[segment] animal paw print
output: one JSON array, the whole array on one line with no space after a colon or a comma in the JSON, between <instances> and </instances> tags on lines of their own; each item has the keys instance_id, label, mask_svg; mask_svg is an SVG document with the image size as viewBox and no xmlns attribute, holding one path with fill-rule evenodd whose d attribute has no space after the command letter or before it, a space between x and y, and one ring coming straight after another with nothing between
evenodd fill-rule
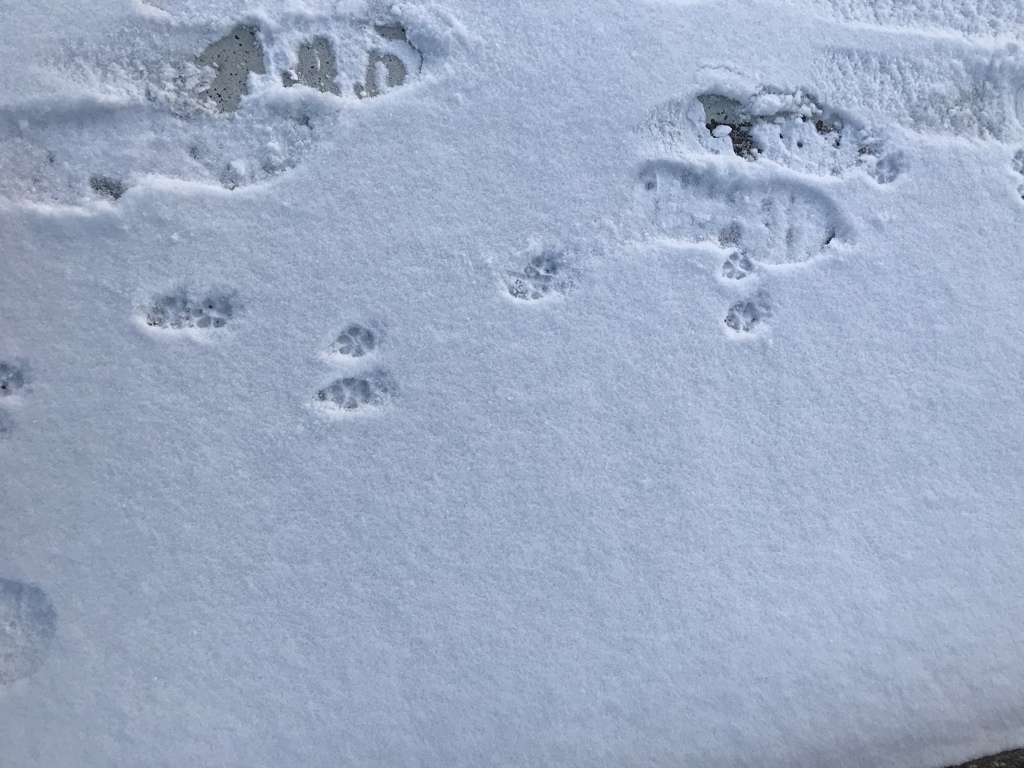
<instances>
[{"instance_id":1,"label":"animal paw print","mask_svg":"<svg viewBox=\"0 0 1024 768\"><path fill-rule=\"evenodd\" d=\"M26 382L26 374L23 366L10 362L0 361L0 405L9 398L15 399L15 395L23 388ZM13 428L13 420L7 408L0 408L0 437L7 435Z\"/></svg>"},{"instance_id":2,"label":"animal paw print","mask_svg":"<svg viewBox=\"0 0 1024 768\"><path fill-rule=\"evenodd\" d=\"M0 686L9 685L30 676L44 663L57 628L57 617L55 608L47 595L41 588L10 579L0 578Z\"/></svg>"},{"instance_id":3,"label":"animal paw print","mask_svg":"<svg viewBox=\"0 0 1024 768\"><path fill-rule=\"evenodd\" d=\"M330 411L348 413L381 406L392 393L393 387L386 371L378 369L361 376L349 376L337 379L318 391L315 397L316 401Z\"/></svg>"},{"instance_id":4,"label":"animal paw print","mask_svg":"<svg viewBox=\"0 0 1024 768\"><path fill-rule=\"evenodd\" d=\"M13 395L25 385L25 372L22 366L7 362L0 361L0 399Z\"/></svg>"},{"instance_id":5,"label":"animal paw print","mask_svg":"<svg viewBox=\"0 0 1024 768\"><path fill-rule=\"evenodd\" d=\"M330 347L330 353L346 358L358 358L371 353L376 349L378 342L377 332L359 324L352 324L342 331Z\"/></svg>"},{"instance_id":6,"label":"animal paw print","mask_svg":"<svg viewBox=\"0 0 1024 768\"><path fill-rule=\"evenodd\" d=\"M767 301L764 296L756 296L751 298L739 300L730 306L724 319L724 323L731 336L743 336L751 334L760 329L770 313Z\"/></svg>"},{"instance_id":7,"label":"animal paw print","mask_svg":"<svg viewBox=\"0 0 1024 768\"><path fill-rule=\"evenodd\" d=\"M183 290L173 293L157 296L146 310L144 320L146 326L157 330L178 331L193 331L208 332L225 327L235 312L232 296L225 293L209 292L201 299L196 299Z\"/></svg>"},{"instance_id":8,"label":"animal paw print","mask_svg":"<svg viewBox=\"0 0 1024 768\"><path fill-rule=\"evenodd\" d=\"M569 285L565 255L561 251L547 249L532 257L527 265L520 271L507 275L505 282L508 293L512 298L523 301L536 301L557 293L563 293Z\"/></svg>"},{"instance_id":9,"label":"animal paw print","mask_svg":"<svg viewBox=\"0 0 1024 768\"><path fill-rule=\"evenodd\" d=\"M721 271L722 277L731 280L740 280L751 274L754 270L754 266L749 257L740 251L734 251L726 258Z\"/></svg>"},{"instance_id":10,"label":"animal paw print","mask_svg":"<svg viewBox=\"0 0 1024 768\"><path fill-rule=\"evenodd\" d=\"M329 415L344 415L373 412L386 405L395 392L395 384L389 372L379 365L367 369L367 358L376 356L382 340L381 330L359 323L349 323L335 338L324 353L324 358L329 364L350 369L348 373L331 381L315 393L313 400L314 406Z\"/></svg>"}]
</instances>

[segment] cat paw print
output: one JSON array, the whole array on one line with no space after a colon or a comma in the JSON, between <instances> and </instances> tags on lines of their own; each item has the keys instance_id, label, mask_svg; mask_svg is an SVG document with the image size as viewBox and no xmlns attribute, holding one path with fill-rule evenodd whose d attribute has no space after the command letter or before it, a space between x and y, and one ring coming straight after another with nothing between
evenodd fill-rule
<instances>
[{"instance_id":1,"label":"cat paw print","mask_svg":"<svg viewBox=\"0 0 1024 768\"><path fill-rule=\"evenodd\" d=\"M375 369L364 374L342 377L331 382L317 392L314 401L329 413L348 414L378 409L389 399L395 389L389 374L384 369Z\"/></svg>"},{"instance_id":2,"label":"cat paw print","mask_svg":"<svg viewBox=\"0 0 1024 768\"><path fill-rule=\"evenodd\" d=\"M342 358L359 358L374 352L379 342L379 332L365 326L354 323L345 328L330 346L328 351L330 355Z\"/></svg>"},{"instance_id":3,"label":"cat paw print","mask_svg":"<svg viewBox=\"0 0 1024 768\"><path fill-rule=\"evenodd\" d=\"M555 295L565 293L571 284L566 257L562 251L554 249L545 249L530 258L529 262L520 270L506 275L505 284L508 294L514 299L527 302L540 300Z\"/></svg>"},{"instance_id":4,"label":"cat paw print","mask_svg":"<svg viewBox=\"0 0 1024 768\"><path fill-rule=\"evenodd\" d=\"M721 276L726 279L731 280L741 280L749 276L754 270L754 265L748 256L740 251L733 251L727 257L721 269Z\"/></svg>"},{"instance_id":5,"label":"cat paw print","mask_svg":"<svg viewBox=\"0 0 1024 768\"><path fill-rule=\"evenodd\" d=\"M0 361L0 398L5 398L16 394L24 385L26 381L26 374L23 366L10 362Z\"/></svg>"},{"instance_id":6,"label":"cat paw print","mask_svg":"<svg viewBox=\"0 0 1024 768\"><path fill-rule=\"evenodd\" d=\"M193 331L208 332L224 328L235 313L233 297L229 294L221 292L208 292L201 298L194 297L183 289L175 292L158 296L154 298L145 312L144 321L146 326L153 329L167 331Z\"/></svg>"},{"instance_id":7,"label":"cat paw print","mask_svg":"<svg viewBox=\"0 0 1024 768\"><path fill-rule=\"evenodd\" d=\"M26 374L24 366L9 361L0 361L0 439L11 432L14 426L14 421L9 408L4 406L10 406L12 401L16 401L18 393L26 385Z\"/></svg>"},{"instance_id":8,"label":"cat paw print","mask_svg":"<svg viewBox=\"0 0 1024 768\"><path fill-rule=\"evenodd\" d=\"M735 337L745 337L755 334L764 329L764 324L771 314L769 303L764 295L758 295L753 297L742 299L735 302L728 308L724 320L724 324L729 335Z\"/></svg>"}]
</instances>

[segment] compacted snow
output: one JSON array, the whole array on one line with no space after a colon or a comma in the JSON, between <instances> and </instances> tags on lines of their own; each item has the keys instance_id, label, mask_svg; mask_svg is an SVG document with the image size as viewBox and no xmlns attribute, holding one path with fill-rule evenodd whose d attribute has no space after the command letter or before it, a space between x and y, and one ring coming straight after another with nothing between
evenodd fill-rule
<instances>
[{"instance_id":1,"label":"compacted snow","mask_svg":"<svg viewBox=\"0 0 1024 768\"><path fill-rule=\"evenodd\" d=\"M1024 13L1016 0L839 0L545 3L108 0L91 4L4 2L0 102L0 766L752 766L941 766L1024 742L1024 409L1024 42Z\"/></svg>"}]
</instances>

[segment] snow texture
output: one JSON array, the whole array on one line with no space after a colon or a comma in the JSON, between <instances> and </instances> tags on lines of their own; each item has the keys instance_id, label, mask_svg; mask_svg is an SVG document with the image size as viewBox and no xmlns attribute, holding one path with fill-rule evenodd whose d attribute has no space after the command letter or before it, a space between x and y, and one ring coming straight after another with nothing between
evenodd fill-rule
<instances>
[{"instance_id":1,"label":"snow texture","mask_svg":"<svg viewBox=\"0 0 1024 768\"><path fill-rule=\"evenodd\" d=\"M1024 279L1019 254L1024 237L1024 15L1011 0L604 0L587 3L342 0L103 0L92 4L11 2L0 38L0 340L0 768L122 766L661 766L930 768L1024 743L1024 576L1021 571L1024 432Z\"/></svg>"}]
</instances>

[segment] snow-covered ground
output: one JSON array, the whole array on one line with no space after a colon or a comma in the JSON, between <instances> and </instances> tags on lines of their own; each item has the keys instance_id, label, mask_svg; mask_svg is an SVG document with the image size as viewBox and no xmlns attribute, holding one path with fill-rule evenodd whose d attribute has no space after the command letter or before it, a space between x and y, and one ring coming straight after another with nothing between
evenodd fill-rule
<instances>
[{"instance_id":1,"label":"snow-covered ground","mask_svg":"<svg viewBox=\"0 0 1024 768\"><path fill-rule=\"evenodd\" d=\"M1024 743L1024 269L1024 10L1016 0L758 0L553 2L272 2L258 7L235 0L7 0L0 4L0 703L0 768L112 766L751 766L940 766Z\"/></svg>"}]
</instances>

